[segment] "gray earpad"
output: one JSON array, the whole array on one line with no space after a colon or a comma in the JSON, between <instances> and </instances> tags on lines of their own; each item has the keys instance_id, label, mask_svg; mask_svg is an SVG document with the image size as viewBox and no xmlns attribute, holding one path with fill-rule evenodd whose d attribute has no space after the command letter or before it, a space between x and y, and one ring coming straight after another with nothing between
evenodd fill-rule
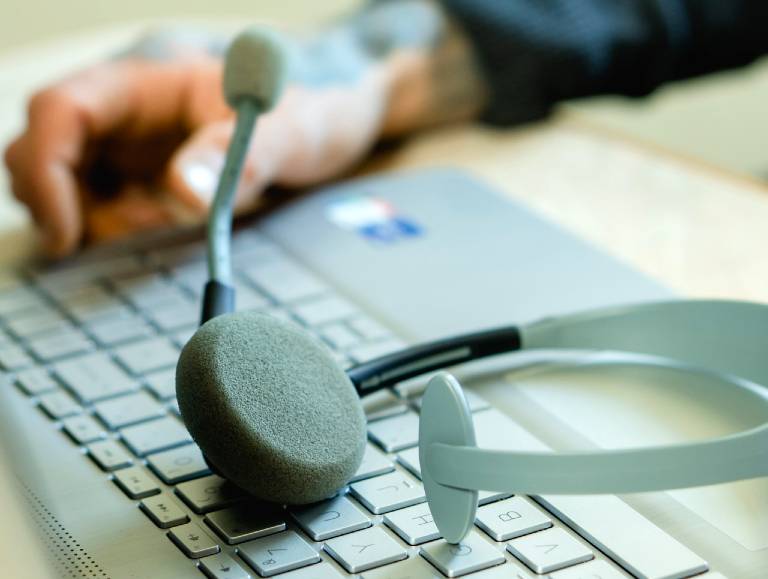
<instances>
[{"instance_id":1,"label":"gray earpad","mask_svg":"<svg viewBox=\"0 0 768 579\"><path fill-rule=\"evenodd\" d=\"M183 349L177 365L176 386L179 405L185 424L209 461L222 475L260 499L285 504L305 504L329 497L350 480L360 465L366 442L365 419L359 398L351 382L324 345L296 324L255 312L240 312L216 317L200 327Z\"/></svg>"}]
</instances>

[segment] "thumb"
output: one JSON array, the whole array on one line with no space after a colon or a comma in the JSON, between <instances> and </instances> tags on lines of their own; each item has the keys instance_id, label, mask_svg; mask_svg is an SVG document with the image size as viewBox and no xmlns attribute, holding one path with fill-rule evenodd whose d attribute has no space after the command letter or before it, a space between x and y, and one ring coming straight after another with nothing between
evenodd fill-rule
<instances>
[{"instance_id":1,"label":"thumb","mask_svg":"<svg viewBox=\"0 0 768 579\"><path fill-rule=\"evenodd\" d=\"M234 121L230 119L205 125L193 133L171 157L165 176L165 185L174 200L178 202L183 210L191 211L194 215L201 216L205 214L212 202L224 164L227 150L234 128ZM253 143L245 160L243 170L237 187L235 199L235 208L239 213L252 207L261 192L269 183L271 176L256 161L257 157L253 152Z\"/></svg>"}]
</instances>

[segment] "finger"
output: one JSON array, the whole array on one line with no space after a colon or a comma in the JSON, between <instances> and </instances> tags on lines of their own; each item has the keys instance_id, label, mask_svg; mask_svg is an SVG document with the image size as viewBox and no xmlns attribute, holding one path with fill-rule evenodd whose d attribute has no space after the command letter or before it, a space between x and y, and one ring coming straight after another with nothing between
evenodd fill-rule
<instances>
[{"instance_id":1,"label":"finger","mask_svg":"<svg viewBox=\"0 0 768 579\"><path fill-rule=\"evenodd\" d=\"M127 185L114 199L106 200L90 201L88 209L85 214L84 237L88 242L97 243L105 242L129 236L136 233L169 225L175 221L173 214L162 202L157 193L136 185Z\"/></svg>"},{"instance_id":2,"label":"finger","mask_svg":"<svg viewBox=\"0 0 768 579\"><path fill-rule=\"evenodd\" d=\"M81 231L80 206L75 178L66 160L66 153L53 152L45 145L41 147L34 136L28 134L18 141L19 155L23 160L20 166L14 170L14 163L10 164L12 179L12 187L17 198L28 206L35 221L40 227L43 234L43 245L49 254L56 257L69 253L77 246ZM52 118L50 125L53 131L67 131L64 117ZM74 134L76 129L69 130Z\"/></svg>"},{"instance_id":3,"label":"finger","mask_svg":"<svg viewBox=\"0 0 768 579\"><path fill-rule=\"evenodd\" d=\"M213 199L234 127L234 120L229 120L209 124L196 132L184 143L174 155L169 165L165 180L168 191L184 205L199 215L205 214ZM235 196L235 210L241 213L253 208L261 193L273 180L282 152L282 127L270 125L260 120L246 156Z\"/></svg>"},{"instance_id":4,"label":"finger","mask_svg":"<svg viewBox=\"0 0 768 579\"><path fill-rule=\"evenodd\" d=\"M192 77L193 64L152 63L135 61L126 61L101 65L79 74L35 95L30 101L28 128L11 150L9 166L18 187L25 191L24 199L37 216L44 233L48 252L57 256L71 252L77 245L82 234L82 222L76 172L88 143L103 136L124 135L135 137L164 131L188 120L190 112L184 105L187 85Z\"/></svg>"}]
</instances>

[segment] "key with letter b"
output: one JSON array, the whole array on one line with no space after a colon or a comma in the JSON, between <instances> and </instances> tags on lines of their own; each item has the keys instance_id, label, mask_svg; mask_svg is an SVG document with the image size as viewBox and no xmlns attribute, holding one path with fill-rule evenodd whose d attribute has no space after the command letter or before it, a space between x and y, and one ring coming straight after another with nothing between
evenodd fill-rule
<instances>
[{"instance_id":1,"label":"key with letter b","mask_svg":"<svg viewBox=\"0 0 768 579\"><path fill-rule=\"evenodd\" d=\"M537 531L545 529L552 526L552 521L536 507L520 497L515 497L481 507L477 512L476 524L497 541L504 541L518 537Z\"/></svg>"}]
</instances>

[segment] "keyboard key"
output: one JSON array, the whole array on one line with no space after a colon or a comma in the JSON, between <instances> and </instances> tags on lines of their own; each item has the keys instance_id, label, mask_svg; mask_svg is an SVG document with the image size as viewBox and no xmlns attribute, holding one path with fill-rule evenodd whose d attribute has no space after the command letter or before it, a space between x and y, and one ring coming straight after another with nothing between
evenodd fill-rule
<instances>
[{"instance_id":1,"label":"keyboard key","mask_svg":"<svg viewBox=\"0 0 768 579\"><path fill-rule=\"evenodd\" d=\"M103 346L112 346L143 338L149 337L154 333L149 324L137 315L133 314L117 319L110 319L96 324L92 324L87 327L88 332L92 335L99 344Z\"/></svg>"},{"instance_id":2,"label":"keyboard key","mask_svg":"<svg viewBox=\"0 0 768 579\"><path fill-rule=\"evenodd\" d=\"M323 298L298 304L292 308L295 315L306 325L312 327L322 326L322 325L344 320L356 315L357 311L355 307L350 303L343 299L335 296L330 296Z\"/></svg>"},{"instance_id":3,"label":"keyboard key","mask_svg":"<svg viewBox=\"0 0 768 579\"><path fill-rule=\"evenodd\" d=\"M535 572L540 574L552 572L573 565L593 559L593 553L561 528L553 528L525 536L514 540L507 544L508 551L522 561Z\"/></svg>"},{"instance_id":4,"label":"keyboard key","mask_svg":"<svg viewBox=\"0 0 768 579\"><path fill-rule=\"evenodd\" d=\"M286 531L277 534L255 540L244 544L239 548L238 553L243 559L261 575L267 577L316 563L320 561L320 556L309 544L293 531Z\"/></svg>"},{"instance_id":5,"label":"keyboard key","mask_svg":"<svg viewBox=\"0 0 768 579\"><path fill-rule=\"evenodd\" d=\"M93 346L89 339L80 331L73 328L63 328L63 329L43 335L32 338L28 341L28 346L33 355L43 361L50 361L56 359L86 352L92 349Z\"/></svg>"},{"instance_id":6,"label":"keyboard key","mask_svg":"<svg viewBox=\"0 0 768 579\"><path fill-rule=\"evenodd\" d=\"M348 321L348 323L352 330L362 337L364 341L370 342L384 340L393 337L391 333L383 326L371 318L364 316L360 316Z\"/></svg>"},{"instance_id":7,"label":"keyboard key","mask_svg":"<svg viewBox=\"0 0 768 579\"><path fill-rule=\"evenodd\" d=\"M141 457L151 453L156 452L184 444L193 440L187 431L177 419L172 417L165 417L122 429L121 436L125 442L136 455Z\"/></svg>"},{"instance_id":8,"label":"keyboard key","mask_svg":"<svg viewBox=\"0 0 768 579\"><path fill-rule=\"evenodd\" d=\"M211 475L206 477L182 483L176 486L176 492L193 511L199 514L203 514L230 506L247 498L247 493L217 475Z\"/></svg>"},{"instance_id":9,"label":"keyboard key","mask_svg":"<svg viewBox=\"0 0 768 579\"><path fill-rule=\"evenodd\" d=\"M287 261L281 260L266 263L262 262L245 268L242 273L253 283L269 294L277 301L283 303L289 303L315 297L329 292L326 285L310 273Z\"/></svg>"},{"instance_id":10,"label":"keyboard key","mask_svg":"<svg viewBox=\"0 0 768 579\"><path fill-rule=\"evenodd\" d=\"M476 524L496 541L505 541L551 527L552 523L551 519L525 499L518 497L508 499L493 503L478 509L477 513Z\"/></svg>"},{"instance_id":11,"label":"keyboard key","mask_svg":"<svg viewBox=\"0 0 768 579\"><path fill-rule=\"evenodd\" d=\"M361 338L345 325L340 323L323 326L320 332L321 337L333 347L338 350L346 350L361 343Z\"/></svg>"},{"instance_id":12,"label":"keyboard key","mask_svg":"<svg viewBox=\"0 0 768 579\"><path fill-rule=\"evenodd\" d=\"M170 337L175 345L180 348L183 348L196 331L197 327L189 327L176 332L172 335Z\"/></svg>"},{"instance_id":13,"label":"keyboard key","mask_svg":"<svg viewBox=\"0 0 768 579\"><path fill-rule=\"evenodd\" d=\"M38 309L39 307L47 305L45 301L39 294L35 293L27 286L18 286L0 291L0 315L8 319L12 318L20 312Z\"/></svg>"},{"instance_id":14,"label":"keyboard key","mask_svg":"<svg viewBox=\"0 0 768 579\"><path fill-rule=\"evenodd\" d=\"M325 543L324 550L330 555L350 573L357 573L407 558L407 552L379 526L364 530L332 539Z\"/></svg>"},{"instance_id":15,"label":"keyboard key","mask_svg":"<svg viewBox=\"0 0 768 579\"><path fill-rule=\"evenodd\" d=\"M177 417L182 418L180 408L177 400L175 398L171 400L170 400L167 405L168 407Z\"/></svg>"},{"instance_id":16,"label":"keyboard key","mask_svg":"<svg viewBox=\"0 0 768 579\"><path fill-rule=\"evenodd\" d=\"M318 564L293 571L285 574L281 576L281 579L342 579L342 577L330 564L322 562Z\"/></svg>"},{"instance_id":17,"label":"keyboard key","mask_svg":"<svg viewBox=\"0 0 768 579\"><path fill-rule=\"evenodd\" d=\"M44 394L39 397L39 405L50 417L57 420L81 413L83 409L70 395L62 391L56 391Z\"/></svg>"},{"instance_id":18,"label":"keyboard key","mask_svg":"<svg viewBox=\"0 0 768 579\"><path fill-rule=\"evenodd\" d=\"M148 387L155 397L161 400L168 400L176 397L175 383L175 368L165 370L150 374L145 377L145 381Z\"/></svg>"},{"instance_id":19,"label":"keyboard key","mask_svg":"<svg viewBox=\"0 0 768 579\"><path fill-rule=\"evenodd\" d=\"M217 543L196 523L188 523L183 525L172 527L168 532L169 538L190 558L199 558L218 553L220 549Z\"/></svg>"},{"instance_id":20,"label":"keyboard key","mask_svg":"<svg viewBox=\"0 0 768 579\"><path fill-rule=\"evenodd\" d=\"M116 471L113 477L114 482L124 491L129 498L134 499L142 499L160 493L161 489L142 467L135 466Z\"/></svg>"},{"instance_id":21,"label":"keyboard key","mask_svg":"<svg viewBox=\"0 0 768 579\"><path fill-rule=\"evenodd\" d=\"M354 482L377 476L383 474L394 471L394 464L382 453L370 444L367 444L361 464L352 480Z\"/></svg>"},{"instance_id":22,"label":"keyboard key","mask_svg":"<svg viewBox=\"0 0 768 579\"><path fill-rule=\"evenodd\" d=\"M170 272L172 278L177 284L191 293L197 298L201 296L205 284L208 280L207 268L205 263L203 254L201 261L194 263L189 263L173 267Z\"/></svg>"},{"instance_id":23,"label":"keyboard key","mask_svg":"<svg viewBox=\"0 0 768 579\"><path fill-rule=\"evenodd\" d=\"M83 402L88 403L130 392L136 389L134 381L103 352L97 352L57 363L54 367L55 373L67 387Z\"/></svg>"},{"instance_id":24,"label":"keyboard key","mask_svg":"<svg viewBox=\"0 0 768 579\"><path fill-rule=\"evenodd\" d=\"M421 557L417 556L406 560L368 571L362 575L363 579L444 579L444 575L439 572ZM505 577L505 579L519 579L513 576Z\"/></svg>"},{"instance_id":25,"label":"keyboard key","mask_svg":"<svg viewBox=\"0 0 768 579\"><path fill-rule=\"evenodd\" d=\"M67 294L58 298L60 305L75 319L82 325L88 325L99 322L105 322L109 320L118 320L125 317L129 317L133 314L126 304L99 285L88 286Z\"/></svg>"},{"instance_id":26,"label":"keyboard key","mask_svg":"<svg viewBox=\"0 0 768 579\"><path fill-rule=\"evenodd\" d=\"M400 415L375 421L368 425L368 434L371 439L387 452L394 452L418 445L419 417L414 412L410 411Z\"/></svg>"},{"instance_id":27,"label":"keyboard key","mask_svg":"<svg viewBox=\"0 0 768 579\"><path fill-rule=\"evenodd\" d=\"M168 528L189 522L189 517L176 503L173 499L164 494L144 498L139 505L142 511L160 528Z\"/></svg>"},{"instance_id":28,"label":"keyboard key","mask_svg":"<svg viewBox=\"0 0 768 579\"><path fill-rule=\"evenodd\" d=\"M108 400L95 404L94 408L97 415L110 429L117 429L126 426L162 416L165 414L164 408L157 403L147 392L137 392Z\"/></svg>"},{"instance_id":29,"label":"keyboard key","mask_svg":"<svg viewBox=\"0 0 768 579\"><path fill-rule=\"evenodd\" d=\"M101 277L113 277L141 271L144 267L137 255L126 255L118 257L113 257L91 261L79 261L76 266L62 267L53 270L49 269L34 273L39 285L45 286L46 290L55 295L60 295L64 293L69 293L74 289L80 288L94 284L94 280Z\"/></svg>"},{"instance_id":30,"label":"keyboard key","mask_svg":"<svg viewBox=\"0 0 768 579\"><path fill-rule=\"evenodd\" d=\"M625 579L626 575L619 571L604 560L595 560L559 571L550 575L550 579ZM702 579L717 579L711 574L703 577Z\"/></svg>"},{"instance_id":31,"label":"keyboard key","mask_svg":"<svg viewBox=\"0 0 768 579\"><path fill-rule=\"evenodd\" d=\"M44 368L37 367L18 372L16 376L16 380L19 387L28 395L37 395L57 389L57 383Z\"/></svg>"},{"instance_id":32,"label":"keyboard key","mask_svg":"<svg viewBox=\"0 0 768 579\"><path fill-rule=\"evenodd\" d=\"M188 326L194 326L199 322L200 314L199 308L190 302L187 301L150 311L148 314L152 322L163 332L170 332Z\"/></svg>"},{"instance_id":33,"label":"keyboard key","mask_svg":"<svg viewBox=\"0 0 768 579\"><path fill-rule=\"evenodd\" d=\"M420 466L419 451L418 447L412 447L397 454L397 462L407 469L410 472L420 479L421 479Z\"/></svg>"},{"instance_id":34,"label":"keyboard key","mask_svg":"<svg viewBox=\"0 0 768 579\"><path fill-rule=\"evenodd\" d=\"M401 537L404 541L410 545L417 545L441 538L441 535L435 524L427 503L424 503L390 513L384 516L384 523Z\"/></svg>"},{"instance_id":35,"label":"keyboard key","mask_svg":"<svg viewBox=\"0 0 768 579\"><path fill-rule=\"evenodd\" d=\"M547 509L565 522L580 535L636 577L647 579L663 577L687 577L701 573L709 569L706 562L615 496L544 496L536 499ZM647 553L654 553L650 558Z\"/></svg>"},{"instance_id":36,"label":"keyboard key","mask_svg":"<svg viewBox=\"0 0 768 579\"><path fill-rule=\"evenodd\" d=\"M362 345L352 349L347 352L348 356L353 359L356 363L362 363L401 350L407 346L403 341L393 338L386 340Z\"/></svg>"},{"instance_id":37,"label":"keyboard key","mask_svg":"<svg viewBox=\"0 0 768 579\"><path fill-rule=\"evenodd\" d=\"M485 540L475 531L471 531L461 543L454 545L441 541L421 548L421 555L448 577L458 577L497 565L503 564L505 559L501 552Z\"/></svg>"},{"instance_id":38,"label":"keyboard key","mask_svg":"<svg viewBox=\"0 0 768 579\"><path fill-rule=\"evenodd\" d=\"M1 347L0 350L0 368L7 371L11 371L27 367L32 364L32 359L21 347L13 345Z\"/></svg>"},{"instance_id":39,"label":"keyboard key","mask_svg":"<svg viewBox=\"0 0 768 579\"><path fill-rule=\"evenodd\" d=\"M212 579L252 579L252 575L247 572L231 557L223 552L200 559L200 568L204 575Z\"/></svg>"},{"instance_id":40,"label":"keyboard key","mask_svg":"<svg viewBox=\"0 0 768 579\"><path fill-rule=\"evenodd\" d=\"M251 310L263 310L270 307L271 305L270 301L263 295L252 287L241 284L236 284L236 311Z\"/></svg>"},{"instance_id":41,"label":"keyboard key","mask_svg":"<svg viewBox=\"0 0 768 579\"><path fill-rule=\"evenodd\" d=\"M513 496L513 493L507 492L479 491L478 496L478 506L482 506L493 503L500 500Z\"/></svg>"},{"instance_id":42,"label":"keyboard key","mask_svg":"<svg viewBox=\"0 0 768 579\"><path fill-rule=\"evenodd\" d=\"M205 273L206 245L204 241L197 241L153 249L148 252L148 257L152 264L172 268L174 272L183 273L187 266L196 267L200 269Z\"/></svg>"},{"instance_id":43,"label":"keyboard key","mask_svg":"<svg viewBox=\"0 0 768 579\"><path fill-rule=\"evenodd\" d=\"M109 439L92 443L88 445L87 449L89 454L101 469L108 472L127 467L132 465L133 461L127 451L114 440Z\"/></svg>"},{"instance_id":44,"label":"keyboard key","mask_svg":"<svg viewBox=\"0 0 768 579\"><path fill-rule=\"evenodd\" d=\"M392 389L385 389L365 396L360 400L368 423L406 413L409 409L408 403L394 393Z\"/></svg>"},{"instance_id":45,"label":"keyboard key","mask_svg":"<svg viewBox=\"0 0 768 579\"><path fill-rule=\"evenodd\" d=\"M348 499L344 496L338 496L329 500L304 507L296 507L291 510L291 514L297 522L313 540L320 541L369 527L372 523L369 518Z\"/></svg>"},{"instance_id":46,"label":"keyboard key","mask_svg":"<svg viewBox=\"0 0 768 579\"><path fill-rule=\"evenodd\" d=\"M374 514L382 514L426 501L422 485L404 473L395 472L350 484L350 491L360 502Z\"/></svg>"},{"instance_id":47,"label":"keyboard key","mask_svg":"<svg viewBox=\"0 0 768 579\"><path fill-rule=\"evenodd\" d=\"M171 367L175 367L179 353L177 348L168 338L158 337L150 339L132 343L119 347L114 350L115 355L122 365L126 367L133 375L140 375L152 371Z\"/></svg>"},{"instance_id":48,"label":"keyboard key","mask_svg":"<svg viewBox=\"0 0 768 579\"><path fill-rule=\"evenodd\" d=\"M161 304L173 302L177 299L181 301L185 300L186 296L165 277L156 271L148 271L140 274L122 277L112 282L117 292L125 299L139 309L150 310Z\"/></svg>"},{"instance_id":49,"label":"keyboard key","mask_svg":"<svg viewBox=\"0 0 768 579\"><path fill-rule=\"evenodd\" d=\"M64 431L78 444L85 444L106 438L106 432L100 423L87 413L66 418L62 422Z\"/></svg>"},{"instance_id":50,"label":"keyboard key","mask_svg":"<svg viewBox=\"0 0 768 579\"><path fill-rule=\"evenodd\" d=\"M286 529L286 514L281 508L260 503L246 503L208 514L205 518L205 522L223 539L229 544L237 544L283 531Z\"/></svg>"},{"instance_id":51,"label":"keyboard key","mask_svg":"<svg viewBox=\"0 0 768 579\"><path fill-rule=\"evenodd\" d=\"M69 327L72 326L61 313L50 306L46 305L41 305L25 314L24 316L16 317L6 322L8 329L18 336L24 338L28 338L37 335Z\"/></svg>"},{"instance_id":52,"label":"keyboard key","mask_svg":"<svg viewBox=\"0 0 768 579\"><path fill-rule=\"evenodd\" d=\"M210 474L210 470L203 457L202 453L197 445L190 444L178 448L150 455L147 459L148 466L167 484L173 484Z\"/></svg>"}]
</instances>

